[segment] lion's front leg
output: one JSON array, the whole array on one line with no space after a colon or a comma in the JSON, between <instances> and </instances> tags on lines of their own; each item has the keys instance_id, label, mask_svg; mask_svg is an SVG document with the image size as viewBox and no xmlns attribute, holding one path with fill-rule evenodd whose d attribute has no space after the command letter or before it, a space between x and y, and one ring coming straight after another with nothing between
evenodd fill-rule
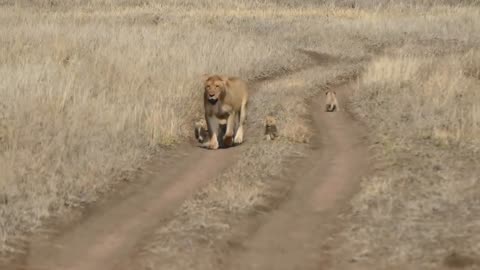
<instances>
[{"instance_id":1,"label":"lion's front leg","mask_svg":"<svg viewBox=\"0 0 480 270\"><path fill-rule=\"evenodd\" d=\"M219 148L218 140L217 136L218 136L219 123L217 118L214 115L206 117L210 135L210 141L208 145L208 148L213 149L215 150Z\"/></svg>"},{"instance_id":2,"label":"lion's front leg","mask_svg":"<svg viewBox=\"0 0 480 270\"><path fill-rule=\"evenodd\" d=\"M231 112L228 117L227 122L227 126L226 130L225 135L223 138L224 145L229 147L232 146L233 142L233 134L235 123L236 116L235 112Z\"/></svg>"},{"instance_id":3,"label":"lion's front leg","mask_svg":"<svg viewBox=\"0 0 480 270\"><path fill-rule=\"evenodd\" d=\"M244 125L246 117L246 102L245 100L242 104L242 105L239 116L238 126L234 140L234 143L237 144L241 144L243 141Z\"/></svg>"}]
</instances>

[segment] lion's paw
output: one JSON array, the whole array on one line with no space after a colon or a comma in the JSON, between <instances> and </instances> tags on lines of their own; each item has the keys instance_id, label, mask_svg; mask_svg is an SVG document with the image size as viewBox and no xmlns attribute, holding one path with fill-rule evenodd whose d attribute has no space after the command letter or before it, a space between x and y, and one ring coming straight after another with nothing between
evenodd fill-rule
<instances>
[{"instance_id":1,"label":"lion's paw","mask_svg":"<svg viewBox=\"0 0 480 270\"><path fill-rule=\"evenodd\" d=\"M208 148L214 150L218 149L219 147L219 146L218 142L214 142L212 143L213 142L209 143Z\"/></svg>"},{"instance_id":2,"label":"lion's paw","mask_svg":"<svg viewBox=\"0 0 480 270\"><path fill-rule=\"evenodd\" d=\"M225 146L229 147L233 145L233 137L231 136L226 136L223 138L223 142Z\"/></svg>"}]
</instances>

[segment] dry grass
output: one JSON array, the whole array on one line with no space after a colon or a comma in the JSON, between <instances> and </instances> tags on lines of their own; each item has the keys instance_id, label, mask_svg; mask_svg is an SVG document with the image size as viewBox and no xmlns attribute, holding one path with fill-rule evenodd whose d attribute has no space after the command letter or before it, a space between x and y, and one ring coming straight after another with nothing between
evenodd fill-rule
<instances>
[{"instance_id":1,"label":"dry grass","mask_svg":"<svg viewBox=\"0 0 480 270\"><path fill-rule=\"evenodd\" d=\"M480 63L477 53L470 53L440 57L387 56L374 61L365 73L354 98L358 113L362 115L375 133L377 158L376 172L364 181L360 192L352 202L354 222L346 233L349 240L345 247L352 253L356 260L374 260L384 267L395 265L413 264L435 269L453 252L475 259L480 253L480 233L476 214L479 210L478 197L480 184L477 155L480 145L478 137L480 118L480 95L478 91L480 81L466 71Z\"/></svg>"},{"instance_id":2,"label":"dry grass","mask_svg":"<svg viewBox=\"0 0 480 270\"><path fill-rule=\"evenodd\" d=\"M443 31L433 31L447 21L436 13L427 14L427 20L412 24L416 32L426 31L425 35L440 35L444 38L430 41L410 40L403 47L371 62L360 81L354 99L356 111L369 125L376 142L373 148L377 154L375 172L363 182L361 191L352 202L352 210L345 222L351 222L345 236L342 253L348 252L356 261L375 262L377 269L384 269L397 265L414 265L423 269L438 269L439 265L464 264L475 269L473 265L480 254L480 233L477 215L479 211L478 196L480 192L478 153L480 149L479 131L480 123L480 100L478 71L480 66L479 52L477 45L480 39L470 26L478 27L480 23L479 17L473 16L479 9L468 10L458 9L459 13L449 18L448 25L458 25L458 29L443 25ZM452 255L462 258L452 263Z\"/></svg>"},{"instance_id":3,"label":"dry grass","mask_svg":"<svg viewBox=\"0 0 480 270\"><path fill-rule=\"evenodd\" d=\"M386 53L368 67L354 98L357 113L365 118L378 142L379 168L372 177L365 180L361 191L354 201L353 215L348 220L351 225L342 247L357 258L372 259L382 264L426 261L444 256L450 246L466 254L480 254L478 226L474 213L478 212L478 163L469 157L478 152L479 104L480 52L474 49L480 44L480 8L467 6L433 5L431 0L416 5L411 1L378 6L387 1L325 1L326 5L294 0L279 4L272 1L222 1L223 9L212 9L218 0L153 2L144 0L112 1L7 1L0 11L0 156L0 243L5 243L40 224L43 218L60 213L70 207L93 201L117 179L139 166L158 146L175 144L191 134L191 120L201 108L198 76L206 72L232 74L250 79L284 67L294 69L305 64L307 58L294 49L303 48L328 54L337 60L328 66L309 69L276 81L262 83L252 103L249 124L255 130L238 163L184 206L167 226L159 229L154 240L145 246L145 267L171 266L183 269L199 265L209 268L223 246L212 246L231 236L232 226L268 202L274 175L280 174L283 160L303 149L298 143L308 142L310 132L303 117L307 112L304 100L318 92L326 81L359 68L353 64L378 53ZM262 118L273 113L280 120L280 140L266 145L259 135ZM286 183L282 192L292 183ZM185 260L178 259L181 252Z\"/></svg>"},{"instance_id":4,"label":"dry grass","mask_svg":"<svg viewBox=\"0 0 480 270\"><path fill-rule=\"evenodd\" d=\"M477 90L480 85L480 81L475 76L476 65L480 64L478 53L471 51L464 55L453 55L441 57L383 57L374 62L368 69L361 83L361 90L367 94L359 94L358 104L365 106L363 110L369 115L388 115L388 120L381 123L375 123L382 129L399 132L396 136L411 138L423 138L430 139L440 145L459 145L475 147L480 145L478 134L480 130L480 94ZM371 107L368 111L366 106Z\"/></svg>"}]
</instances>

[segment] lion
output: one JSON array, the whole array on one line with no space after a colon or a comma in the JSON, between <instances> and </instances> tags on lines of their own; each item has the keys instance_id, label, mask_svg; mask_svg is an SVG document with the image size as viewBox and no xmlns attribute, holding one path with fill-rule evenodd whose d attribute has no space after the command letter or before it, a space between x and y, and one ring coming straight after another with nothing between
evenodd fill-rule
<instances>
[{"instance_id":1,"label":"lion","mask_svg":"<svg viewBox=\"0 0 480 270\"><path fill-rule=\"evenodd\" d=\"M265 131L264 133L266 140L273 140L278 136L276 123L276 119L272 116L267 116L265 119L264 126L265 124Z\"/></svg>"},{"instance_id":2,"label":"lion","mask_svg":"<svg viewBox=\"0 0 480 270\"><path fill-rule=\"evenodd\" d=\"M244 128L248 98L248 87L247 83L239 78L217 75L203 75L204 85L204 101L205 117L207 124L210 137L208 148L215 149L219 148L218 138L219 132L219 124L226 121L226 130L222 139L223 145L228 147L234 144L240 144L243 142ZM236 130L233 129L236 125Z\"/></svg>"},{"instance_id":3,"label":"lion","mask_svg":"<svg viewBox=\"0 0 480 270\"><path fill-rule=\"evenodd\" d=\"M195 134L195 138L201 143L207 142L209 134L208 133L208 129L206 120L203 118L202 118L195 122L194 128Z\"/></svg>"},{"instance_id":4,"label":"lion","mask_svg":"<svg viewBox=\"0 0 480 270\"><path fill-rule=\"evenodd\" d=\"M332 112L336 110L339 110L338 103L336 97L336 92L334 91L326 91L326 100L325 98L326 110L328 112Z\"/></svg>"}]
</instances>

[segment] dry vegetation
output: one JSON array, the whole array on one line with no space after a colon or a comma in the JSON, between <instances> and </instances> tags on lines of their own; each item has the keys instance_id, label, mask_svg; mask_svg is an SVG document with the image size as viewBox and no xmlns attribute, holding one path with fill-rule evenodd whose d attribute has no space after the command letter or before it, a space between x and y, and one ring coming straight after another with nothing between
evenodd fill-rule
<instances>
[{"instance_id":1,"label":"dry vegetation","mask_svg":"<svg viewBox=\"0 0 480 270\"><path fill-rule=\"evenodd\" d=\"M401 52L397 55L379 58L370 65L361 82L354 98L357 112L362 115L375 133L377 157L376 172L363 183L362 190L352 202L354 223L346 233L349 240L348 247L357 261L372 258L386 265L409 264L437 269L438 264L471 266L480 255L480 227L478 222L480 185L479 155L480 143L478 135L480 130L480 81L477 74L480 66L480 59L475 49L465 53L461 52L437 56L413 56ZM461 258L453 262L452 255Z\"/></svg>"},{"instance_id":2,"label":"dry vegetation","mask_svg":"<svg viewBox=\"0 0 480 270\"><path fill-rule=\"evenodd\" d=\"M408 27L399 27L403 17L388 20L384 24L390 35L401 36L403 31L407 30L407 38L402 47L376 59L367 66L353 98L355 111L369 126L375 142L373 148L376 153L374 173L363 181L362 189L352 202L352 213L344 218L349 223L342 252L352 255L342 260L375 262L377 268L385 269L393 265L415 266L424 269L438 269L439 266L480 268L480 227L478 222L480 185L479 159L480 141L478 136L480 129L480 82L479 77L480 63L479 52L480 36L475 29L480 29L479 8L445 8L437 7L423 13L424 18L410 17ZM409 36L413 32L418 38Z\"/></svg>"},{"instance_id":3,"label":"dry vegetation","mask_svg":"<svg viewBox=\"0 0 480 270\"><path fill-rule=\"evenodd\" d=\"M247 1L227 1L220 10L209 8L218 1L118 1L90 1L80 4L75 1L23 1L7 2L0 12L0 167L0 250L5 250L15 237L38 226L43 218L60 213L70 207L93 201L114 182L138 167L153 151L162 154L158 146L176 144L192 134L191 121L201 109L198 75L215 72L238 75L250 79L275 73L279 70L313 66L277 81L258 83L247 124L260 132L262 117L273 113L279 120L281 139L266 145L254 131L239 161L228 171L184 204L172 221L158 231L153 240L144 245L145 267L209 268L219 256L232 228L241 218L270 207L271 199L283 196L293 182L283 183L278 191L272 188L286 158L305 150L299 143L309 142L308 124L301 118L307 113L305 99L318 93L328 82L356 71L374 55L384 53L367 65L353 100L355 112L368 124L375 140L378 165L372 176L365 180L345 220L349 225L338 251L360 260L373 260L382 265L412 263L437 264L452 250L470 256L479 256L478 195L480 191L478 163L480 116L480 32L480 8L436 4L432 1L388 3L384 1L330 1L307 8L302 7L312 1L283 3ZM299 52L298 47L331 55L330 64L323 66Z\"/></svg>"}]
</instances>

